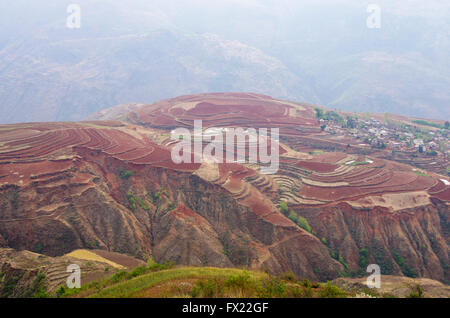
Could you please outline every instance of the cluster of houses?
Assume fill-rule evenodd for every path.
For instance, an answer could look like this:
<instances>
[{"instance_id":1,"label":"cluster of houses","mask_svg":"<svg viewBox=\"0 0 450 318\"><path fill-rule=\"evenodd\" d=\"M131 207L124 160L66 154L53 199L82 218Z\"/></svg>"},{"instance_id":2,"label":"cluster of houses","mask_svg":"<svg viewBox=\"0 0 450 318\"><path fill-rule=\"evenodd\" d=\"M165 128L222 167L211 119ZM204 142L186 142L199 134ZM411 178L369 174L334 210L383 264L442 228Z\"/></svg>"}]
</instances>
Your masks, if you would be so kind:
<instances>
[{"instance_id":1,"label":"cluster of houses","mask_svg":"<svg viewBox=\"0 0 450 318\"><path fill-rule=\"evenodd\" d=\"M347 127L343 127L339 124L332 121L320 119L320 124L324 126L324 131L334 135L341 135L362 141L358 146L374 146L398 151L415 152L417 151L424 152L442 151L449 156L450 150L446 150L446 145L443 150L441 145L448 144L448 138L442 134L439 130L429 131L426 134L426 138L421 138L414 134L407 127L387 125L374 118L371 118L367 120L355 118L352 125L358 128Z\"/></svg>"}]
</instances>

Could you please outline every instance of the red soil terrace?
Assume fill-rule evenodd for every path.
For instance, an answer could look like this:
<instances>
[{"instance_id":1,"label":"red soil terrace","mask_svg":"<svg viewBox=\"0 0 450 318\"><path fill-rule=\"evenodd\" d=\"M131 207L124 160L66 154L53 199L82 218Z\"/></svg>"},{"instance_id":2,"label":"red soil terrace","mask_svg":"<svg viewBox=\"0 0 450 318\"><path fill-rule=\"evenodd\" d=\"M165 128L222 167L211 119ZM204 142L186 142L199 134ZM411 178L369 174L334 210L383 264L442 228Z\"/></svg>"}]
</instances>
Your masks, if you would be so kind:
<instances>
[{"instance_id":1,"label":"red soil terrace","mask_svg":"<svg viewBox=\"0 0 450 318\"><path fill-rule=\"evenodd\" d=\"M155 143L142 131L132 130L128 124L115 121L95 121L76 123L31 123L0 126L0 186L8 183L26 184L39 176L51 175L53 172L70 170L71 164L80 158L94 160L91 154L99 153L129 164L144 166L148 165L189 172L193 172L200 167L200 163L187 163L175 164L172 160L170 151L174 144L166 146ZM281 167L278 174L298 181L300 186L293 191L293 195L305 199L312 199L326 203L341 200L351 200L364 196L385 193L397 193L417 191L428 191L429 195L444 201L449 201L450 188L435 175L425 176L420 175L409 166L376 158L361 164L366 159L361 156L347 159L347 154L338 152L330 152L312 156L308 159L296 159L283 157L287 150L279 146ZM218 93L184 96L141 107L128 115L128 119L135 124L147 127L155 127L169 131L175 127L183 127L192 128L194 120L199 119L203 120L203 127L280 128L280 135L303 135L320 131L313 107L281 101L266 96L246 93ZM267 215L271 214L273 207L254 195L255 188L247 183L246 179L255 175L256 171L246 168L239 164L219 164L220 177L217 182L251 206L257 214ZM273 192L277 192L275 181L271 185ZM245 153L249 153L249 146L245 145ZM351 162L360 162L353 166Z\"/></svg>"},{"instance_id":2,"label":"red soil terrace","mask_svg":"<svg viewBox=\"0 0 450 318\"><path fill-rule=\"evenodd\" d=\"M318 123L315 117L315 112L311 107L293 104L273 99L269 96L245 93L215 93L185 96L163 101L143 107L128 115L130 121L148 126L170 129L174 127L193 127L194 120L203 119L203 127L231 127L278 128L282 131L297 134L301 133L300 127L318 130Z\"/></svg>"}]
</instances>

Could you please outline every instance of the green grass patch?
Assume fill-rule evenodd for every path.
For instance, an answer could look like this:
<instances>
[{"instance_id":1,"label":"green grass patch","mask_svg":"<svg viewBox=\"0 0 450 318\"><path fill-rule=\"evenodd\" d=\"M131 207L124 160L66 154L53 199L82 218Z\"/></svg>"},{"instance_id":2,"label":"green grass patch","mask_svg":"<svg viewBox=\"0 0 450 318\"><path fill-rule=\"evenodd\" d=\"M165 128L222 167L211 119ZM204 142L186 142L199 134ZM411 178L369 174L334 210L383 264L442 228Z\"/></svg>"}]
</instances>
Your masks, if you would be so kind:
<instances>
[{"instance_id":1,"label":"green grass patch","mask_svg":"<svg viewBox=\"0 0 450 318\"><path fill-rule=\"evenodd\" d=\"M120 297L132 297L139 292L168 280L188 278L215 278L213 277L222 278L228 278L229 276L242 274L243 270L237 269L226 269L207 267L202 268L192 267L182 267L184 268L179 268L164 270L154 273L147 274L124 281L118 283L112 286L107 287L100 291L88 296L91 297L97 298ZM268 275L263 273L258 273L254 276L263 275Z\"/></svg>"},{"instance_id":2,"label":"green grass patch","mask_svg":"<svg viewBox=\"0 0 450 318\"><path fill-rule=\"evenodd\" d=\"M417 176L430 177L432 176L429 175L425 172L418 171L414 171Z\"/></svg>"},{"instance_id":3,"label":"green grass patch","mask_svg":"<svg viewBox=\"0 0 450 318\"><path fill-rule=\"evenodd\" d=\"M425 120L412 120L413 123L423 125L437 128L442 129L448 129L448 127L435 123L430 122Z\"/></svg>"}]
</instances>

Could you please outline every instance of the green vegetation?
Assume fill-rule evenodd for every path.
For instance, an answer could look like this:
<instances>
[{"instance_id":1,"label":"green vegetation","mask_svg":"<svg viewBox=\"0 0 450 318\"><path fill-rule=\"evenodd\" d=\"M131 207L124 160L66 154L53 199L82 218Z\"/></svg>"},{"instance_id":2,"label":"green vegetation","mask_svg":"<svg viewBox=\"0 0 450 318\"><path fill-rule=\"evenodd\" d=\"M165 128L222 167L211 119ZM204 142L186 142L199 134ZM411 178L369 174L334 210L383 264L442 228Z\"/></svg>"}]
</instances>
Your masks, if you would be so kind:
<instances>
[{"instance_id":1,"label":"green vegetation","mask_svg":"<svg viewBox=\"0 0 450 318\"><path fill-rule=\"evenodd\" d=\"M161 188L159 191L153 194L153 201L156 201L160 199L163 194L167 197L168 197L168 194L166 190Z\"/></svg>"},{"instance_id":2,"label":"green vegetation","mask_svg":"<svg viewBox=\"0 0 450 318\"><path fill-rule=\"evenodd\" d=\"M429 175L425 172L417 171L416 169L415 173L416 175L421 176L428 177L432 177Z\"/></svg>"},{"instance_id":3,"label":"green vegetation","mask_svg":"<svg viewBox=\"0 0 450 318\"><path fill-rule=\"evenodd\" d=\"M364 161L357 161L350 164L350 166L352 166L365 165L370 163L370 162L366 160Z\"/></svg>"},{"instance_id":4,"label":"green vegetation","mask_svg":"<svg viewBox=\"0 0 450 318\"><path fill-rule=\"evenodd\" d=\"M244 238L239 238L239 240L235 240L231 239L229 233L223 233L218 237L223 247L223 254L227 256L231 260L233 264L242 265L248 265L249 257L251 251L249 245L248 239Z\"/></svg>"},{"instance_id":5,"label":"green vegetation","mask_svg":"<svg viewBox=\"0 0 450 318\"><path fill-rule=\"evenodd\" d=\"M130 191L127 192L127 197L130 209L134 212L136 212L137 206L138 204L143 210L148 211L150 210L150 206L145 197L142 197L136 196Z\"/></svg>"},{"instance_id":6,"label":"green vegetation","mask_svg":"<svg viewBox=\"0 0 450 318\"><path fill-rule=\"evenodd\" d=\"M151 287L161 283L167 280L179 279L183 279L191 277L198 278L207 278L205 279L216 277L221 278L240 273L243 271L241 270L233 269L225 270L227 269L205 268L185 267L187 268L180 268L158 271L160 272L141 275L128 280L123 279L118 283L100 290L88 296L91 297L129 297L138 296L137 293Z\"/></svg>"},{"instance_id":7,"label":"green vegetation","mask_svg":"<svg viewBox=\"0 0 450 318\"><path fill-rule=\"evenodd\" d=\"M397 251L393 250L392 253L393 257L395 261L400 267L401 268L404 275L408 277L414 278L417 277L417 272L416 272L406 264L404 260L401 256Z\"/></svg>"},{"instance_id":8,"label":"green vegetation","mask_svg":"<svg viewBox=\"0 0 450 318\"><path fill-rule=\"evenodd\" d=\"M324 151L320 150L316 150L308 152L310 155L319 155L324 153Z\"/></svg>"},{"instance_id":9,"label":"green vegetation","mask_svg":"<svg viewBox=\"0 0 450 318\"><path fill-rule=\"evenodd\" d=\"M348 265L343 258L342 255L339 255L338 257L338 261L343 265L345 269L345 273L348 273Z\"/></svg>"},{"instance_id":10,"label":"green vegetation","mask_svg":"<svg viewBox=\"0 0 450 318\"><path fill-rule=\"evenodd\" d=\"M32 283L24 292L23 297L28 298L32 297L37 298L47 298L51 297L46 293L46 276L41 272L39 272L35 278Z\"/></svg>"},{"instance_id":11,"label":"green vegetation","mask_svg":"<svg viewBox=\"0 0 450 318\"><path fill-rule=\"evenodd\" d=\"M86 243L87 247L90 249L94 249L99 247L99 243L96 241L92 240L88 240Z\"/></svg>"},{"instance_id":12,"label":"green vegetation","mask_svg":"<svg viewBox=\"0 0 450 318\"><path fill-rule=\"evenodd\" d=\"M189 268L180 268L161 271L156 273L146 274L101 290L97 293L89 295L89 297L146 297L146 292L156 285L161 286L166 289L161 293L166 297L206 297L210 298L217 297L223 298L234 297L246 298L250 297L273 298L290 297L327 297L331 298L342 297L350 295L330 283L326 284L316 284L300 282L296 282L296 277L294 283L289 275L289 280L285 280L280 276L276 277L260 272L254 272L237 269L207 268ZM197 279L191 289L183 289L169 282L174 280L191 279Z\"/></svg>"},{"instance_id":13,"label":"green vegetation","mask_svg":"<svg viewBox=\"0 0 450 318\"><path fill-rule=\"evenodd\" d=\"M424 296L424 291L422 287L418 284L414 285L416 286L411 287L411 291L409 295L406 297L411 298L423 298Z\"/></svg>"},{"instance_id":14,"label":"green vegetation","mask_svg":"<svg viewBox=\"0 0 450 318\"><path fill-rule=\"evenodd\" d=\"M177 207L177 203L171 202L170 202L168 206L168 212L169 212L176 208Z\"/></svg>"},{"instance_id":15,"label":"green vegetation","mask_svg":"<svg viewBox=\"0 0 450 318\"><path fill-rule=\"evenodd\" d=\"M18 206L19 192L17 188L14 188L12 191L12 197L10 201L11 205L14 210L17 210L18 208Z\"/></svg>"},{"instance_id":16,"label":"green vegetation","mask_svg":"<svg viewBox=\"0 0 450 318\"><path fill-rule=\"evenodd\" d=\"M322 119L324 116L324 110L321 109L316 107L315 109L316 113L316 117L319 119Z\"/></svg>"},{"instance_id":17,"label":"green vegetation","mask_svg":"<svg viewBox=\"0 0 450 318\"><path fill-rule=\"evenodd\" d=\"M329 247L330 256L334 259L336 260L344 266L344 272L339 271L339 276L345 277L352 276L356 276L360 274L360 271L349 273L349 269L348 265L342 255L337 251Z\"/></svg>"},{"instance_id":18,"label":"green vegetation","mask_svg":"<svg viewBox=\"0 0 450 318\"><path fill-rule=\"evenodd\" d=\"M298 216L297 223L300 227L309 232L311 232L311 228L308 222L304 217Z\"/></svg>"},{"instance_id":19,"label":"green vegetation","mask_svg":"<svg viewBox=\"0 0 450 318\"><path fill-rule=\"evenodd\" d=\"M139 266L131 271L126 271L124 270L118 271L109 277L101 280L92 282L82 286L81 288L76 288L70 289L64 286L65 285L60 286L56 292L56 296L60 297L83 296L87 294L95 293L102 289L106 288L115 284L119 284L133 279L139 276L142 276L151 273L170 269L174 267L174 263L170 262L167 262L163 264L159 264L153 261L154 260L149 261L146 266Z\"/></svg>"},{"instance_id":20,"label":"green vegetation","mask_svg":"<svg viewBox=\"0 0 450 318\"><path fill-rule=\"evenodd\" d=\"M26 298L46 298L50 296L46 292L46 276L40 270L33 280L30 285L28 285L20 296ZM14 297L18 296L16 288L18 283L23 278L22 274L13 274L5 279L2 285L2 289L0 291L0 297L3 298ZM4 272L1 276L5 276Z\"/></svg>"},{"instance_id":21,"label":"green vegetation","mask_svg":"<svg viewBox=\"0 0 450 318\"><path fill-rule=\"evenodd\" d=\"M244 298L251 297L271 298L286 297L292 298L297 297L316 297L339 298L353 295L342 290L329 282L327 284L313 283L306 279L301 281L291 272L286 272L276 276L260 271L251 271L234 268L190 267L176 267L172 264L157 264L150 256L146 266L140 266L131 271L118 271L109 277L83 285L80 289L69 289L63 285L56 292L56 297L90 297L97 298L110 297L114 298L123 297L240 297ZM178 284L184 280L194 280L194 284Z\"/></svg>"},{"instance_id":22,"label":"green vegetation","mask_svg":"<svg viewBox=\"0 0 450 318\"><path fill-rule=\"evenodd\" d=\"M288 215L287 216L289 219L305 230L309 232L313 233L312 229L308 222L304 217L300 216L297 215L294 211L290 210ZM287 209L287 206L286 207Z\"/></svg>"},{"instance_id":23,"label":"green vegetation","mask_svg":"<svg viewBox=\"0 0 450 318\"><path fill-rule=\"evenodd\" d=\"M283 214L287 216L288 214L288 204L287 206L286 202L282 201L280 203L280 209Z\"/></svg>"},{"instance_id":24,"label":"green vegetation","mask_svg":"<svg viewBox=\"0 0 450 318\"><path fill-rule=\"evenodd\" d=\"M360 254L360 266L363 271L365 271L366 267L367 267L368 259L369 254L367 249L365 248L361 248L359 252Z\"/></svg>"},{"instance_id":25,"label":"green vegetation","mask_svg":"<svg viewBox=\"0 0 450 318\"><path fill-rule=\"evenodd\" d=\"M375 259L375 263L379 265L380 266L381 274L385 275L389 275L393 273L393 265L389 258L386 256L386 252L382 246L373 246L371 249L371 253Z\"/></svg>"},{"instance_id":26,"label":"green vegetation","mask_svg":"<svg viewBox=\"0 0 450 318\"><path fill-rule=\"evenodd\" d=\"M399 266L402 267L405 265L404 260L399 254L399 253L394 250L392 253L394 259Z\"/></svg>"},{"instance_id":27,"label":"green vegetation","mask_svg":"<svg viewBox=\"0 0 450 318\"><path fill-rule=\"evenodd\" d=\"M326 120L333 121L338 124L340 124L344 127L347 127L347 121L335 111L329 111L327 112L319 108L315 108L316 113L316 117L320 120L321 119Z\"/></svg>"},{"instance_id":28,"label":"green vegetation","mask_svg":"<svg viewBox=\"0 0 450 318\"><path fill-rule=\"evenodd\" d=\"M128 193L127 191L127 196L130 208L133 212L135 212L137 207L136 204L136 199L131 191L129 191Z\"/></svg>"},{"instance_id":29,"label":"green vegetation","mask_svg":"<svg viewBox=\"0 0 450 318\"><path fill-rule=\"evenodd\" d=\"M449 129L449 125L448 127L447 122L445 125L441 125L436 123L434 123L424 120L412 120L413 123L428 126L443 129Z\"/></svg>"},{"instance_id":30,"label":"green vegetation","mask_svg":"<svg viewBox=\"0 0 450 318\"><path fill-rule=\"evenodd\" d=\"M331 284L331 282L328 282L325 286L325 287L321 289L320 293L320 297L325 298L345 298L347 295L347 293L343 291L336 286Z\"/></svg>"},{"instance_id":31,"label":"green vegetation","mask_svg":"<svg viewBox=\"0 0 450 318\"><path fill-rule=\"evenodd\" d=\"M377 139L377 143L374 145L372 145L372 147L380 149L385 149L387 146L385 142L378 140Z\"/></svg>"},{"instance_id":32,"label":"green vegetation","mask_svg":"<svg viewBox=\"0 0 450 318\"><path fill-rule=\"evenodd\" d=\"M38 242L38 243L34 245L33 250L35 252L41 254L43 250L43 246L44 247L42 243L40 242Z\"/></svg>"},{"instance_id":33,"label":"green vegetation","mask_svg":"<svg viewBox=\"0 0 450 318\"><path fill-rule=\"evenodd\" d=\"M290 212L289 210L288 218L295 223L297 223L298 217L296 213L291 210Z\"/></svg>"},{"instance_id":34,"label":"green vegetation","mask_svg":"<svg viewBox=\"0 0 450 318\"><path fill-rule=\"evenodd\" d=\"M140 197L136 197L136 200L138 204L143 210L148 211L150 210L150 206L146 200L145 199L145 198Z\"/></svg>"},{"instance_id":35,"label":"green vegetation","mask_svg":"<svg viewBox=\"0 0 450 318\"><path fill-rule=\"evenodd\" d=\"M418 275L416 271L408 266L408 265L405 264L403 268L402 269L403 274L408 277L412 278L416 278Z\"/></svg>"},{"instance_id":36,"label":"green vegetation","mask_svg":"<svg viewBox=\"0 0 450 318\"><path fill-rule=\"evenodd\" d=\"M125 180L129 179L133 174L133 172L128 170L123 170L123 169L119 167L118 171L119 173L120 178L124 179Z\"/></svg>"},{"instance_id":37,"label":"green vegetation","mask_svg":"<svg viewBox=\"0 0 450 318\"><path fill-rule=\"evenodd\" d=\"M21 276L17 275L13 275L9 277L4 281L3 286L0 292L0 297L5 298L7 298L13 295L15 289L17 284L21 278Z\"/></svg>"}]
</instances>

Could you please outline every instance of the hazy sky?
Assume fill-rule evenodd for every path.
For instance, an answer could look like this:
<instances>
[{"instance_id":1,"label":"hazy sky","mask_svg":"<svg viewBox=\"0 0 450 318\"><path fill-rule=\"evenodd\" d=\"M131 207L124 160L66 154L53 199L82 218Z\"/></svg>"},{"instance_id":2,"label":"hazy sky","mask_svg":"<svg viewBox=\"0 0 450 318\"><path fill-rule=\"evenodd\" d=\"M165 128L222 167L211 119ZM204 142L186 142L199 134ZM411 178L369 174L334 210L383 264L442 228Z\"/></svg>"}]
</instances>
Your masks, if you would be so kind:
<instances>
[{"instance_id":1,"label":"hazy sky","mask_svg":"<svg viewBox=\"0 0 450 318\"><path fill-rule=\"evenodd\" d=\"M231 59L226 55L238 56L237 47L259 50L258 56L265 55L265 61L272 60L290 72L289 76L300 79L299 85L306 88L297 94L270 92L278 97L302 99L329 107L364 111L371 110L383 112L388 110L417 116L432 117L441 114L449 117L450 53L450 0L209 0L57 0L0 0L0 66L4 64L0 76L15 77L24 70L13 71L8 62L29 55L42 69L51 64L51 70L59 69L54 64L72 54L78 55L77 61L84 59L82 46L72 48L60 45L64 41L110 39L109 46L118 45L120 38L147 34L156 30L168 31L181 37L208 34L216 36L218 45L231 41L233 50L225 48L222 53L225 59ZM68 4L79 4L81 9L81 29L68 30L66 26ZM372 13L367 11L369 3L377 5L380 10L380 28L368 28L367 19ZM98 56L99 66L92 66L93 58L89 57L91 67L102 68L107 78L113 70L105 56ZM190 60L193 56L183 56L183 48L174 53L174 62ZM197 50L195 58L207 57L212 48L205 45L204 51ZM156 44L148 43L147 50L158 52ZM241 60L233 65L239 73ZM218 78L214 87L222 88ZM4 86L5 97L11 87ZM117 101L112 95L104 100ZM34 50L17 49L20 45ZM174 97L164 94L153 97ZM70 102L72 97L66 97L64 102ZM184 93L190 93L193 89L185 89ZM257 76L257 71L247 77ZM285 85L281 78L278 85ZM225 82L222 89L230 86ZM263 84L249 87L264 87ZM246 54L253 50L245 49Z\"/></svg>"}]
</instances>

